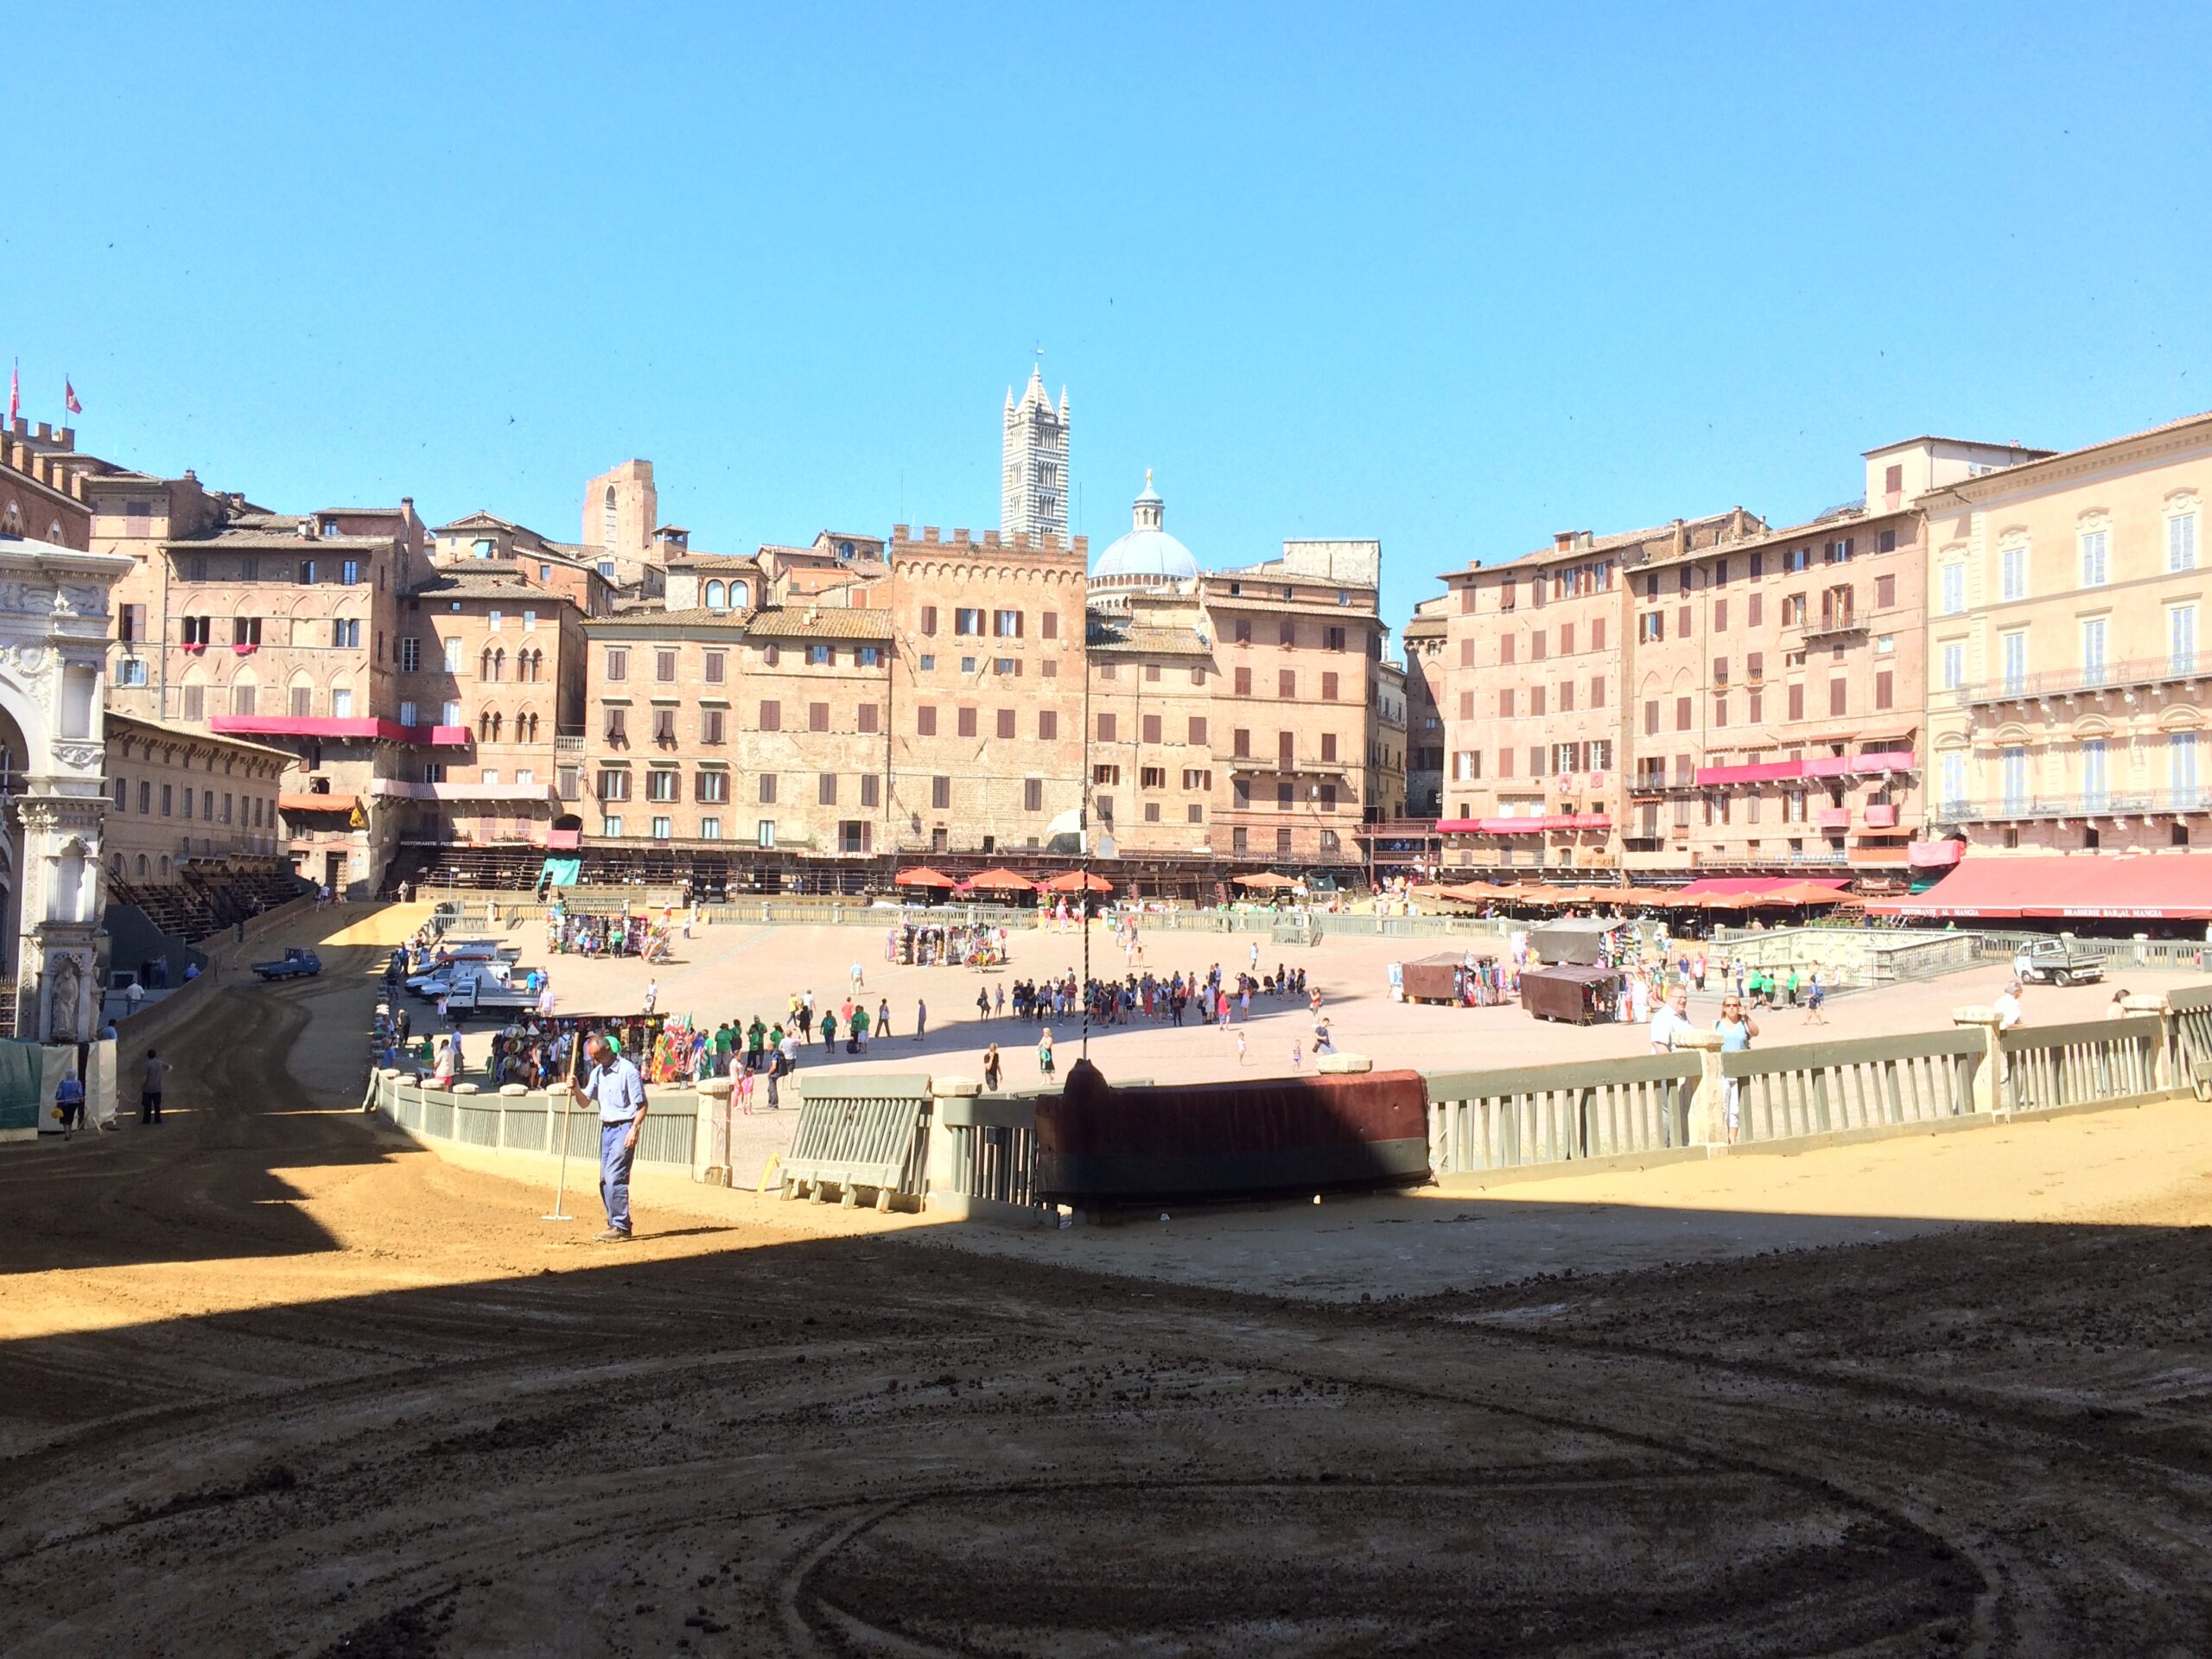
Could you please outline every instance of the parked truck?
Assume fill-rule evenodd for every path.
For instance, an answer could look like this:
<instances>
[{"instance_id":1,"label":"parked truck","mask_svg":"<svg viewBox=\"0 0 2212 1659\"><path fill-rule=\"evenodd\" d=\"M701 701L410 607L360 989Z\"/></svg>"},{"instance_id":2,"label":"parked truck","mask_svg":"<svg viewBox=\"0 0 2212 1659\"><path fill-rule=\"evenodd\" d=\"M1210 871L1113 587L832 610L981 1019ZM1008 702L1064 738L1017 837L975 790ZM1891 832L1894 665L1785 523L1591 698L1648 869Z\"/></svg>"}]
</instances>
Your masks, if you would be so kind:
<instances>
[{"instance_id":1,"label":"parked truck","mask_svg":"<svg viewBox=\"0 0 2212 1659\"><path fill-rule=\"evenodd\" d=\"M251 963L251 971L266 982L319 975L323 969L318 955L312 948L289 947L280 960Z\"/></svg>"},{"instance_id":2,"label":"parked truck","mask_svg":"<svg viewBox=\"0 0 2212 1659\"><path fill-rule=\"evenodd\" d=\"M2062 987L2101 980L2105 975L2105 958L2085 949L2069 935L2055 938L2035 940L2021 948L2014 958L2014 974L2024 982L2047 982Z\"/></svg>"}]
</instances>

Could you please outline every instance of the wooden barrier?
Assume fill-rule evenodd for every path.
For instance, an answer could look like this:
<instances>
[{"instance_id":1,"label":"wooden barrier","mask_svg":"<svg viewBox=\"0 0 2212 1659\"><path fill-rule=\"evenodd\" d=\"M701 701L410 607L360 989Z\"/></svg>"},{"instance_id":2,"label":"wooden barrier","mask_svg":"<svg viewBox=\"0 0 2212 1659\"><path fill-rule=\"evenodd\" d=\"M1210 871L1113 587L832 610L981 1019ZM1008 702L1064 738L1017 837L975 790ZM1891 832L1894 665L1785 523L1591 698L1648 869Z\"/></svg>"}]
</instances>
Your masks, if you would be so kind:
<instances>
[{"instance_id":1,"label":"wooden barrier","mask_svg":"<svg viewBox=\"0 0 2212 1659\"><path fill-rule=\"evenodd\" d=\"M1688 1146L1688 1104L1702 1067L1694 1055L1664 1055L1501 1070L1427 1073L1432 1171L1438 1178L1586 1159L1645 1154Z\"/></svg>"},{"instance_id":2,"label":"wooden barrier","mask_svg":"<svg viewBox=\"0 0 2212 1659\"><path fill-rule=\"evenodd\" d=\"M1955 1030L1744 1051L1720 1056L1722 1077L1735 1086L1742 1141L1765 1142L1928 1122L1973 1112L1974 1072L1984 1045L1975 1032Z\"/></svg>"},{"instance_id":3,"label":"wooden barrier","mask_svg":"<svg viewBox=\"0 0 2212 1659\"><path fill-rule=\"evenodd\" d=\"M931 1110L931 1080L925 1074L809 1078L801 1084L803 1102L791 1146L781 1161L784 1198L811 1197L825 1202L834 1188L848 1208L855 1204L860 1189L873 1191L877 1209L888 1209L894 1195L921 1201Z\"/></svg>"},{"instance_id":4,"label":"wooden barrier","mask_svg":"<svg viewBox=\"0 0 2212 1659\"><path fill-rule=\"evenodd\" d=\"M2167 1097L2174 1090L2161 1063L2165 1046L2163 1023L2158 1016L2145 1014L2052 1027L2023 1027L2000 1033L1998 1043L2005 1060L2003 1096L2005 1111L2018 1116L2086 1107L2140 1103Z\"/></svg>"}]
</instances>

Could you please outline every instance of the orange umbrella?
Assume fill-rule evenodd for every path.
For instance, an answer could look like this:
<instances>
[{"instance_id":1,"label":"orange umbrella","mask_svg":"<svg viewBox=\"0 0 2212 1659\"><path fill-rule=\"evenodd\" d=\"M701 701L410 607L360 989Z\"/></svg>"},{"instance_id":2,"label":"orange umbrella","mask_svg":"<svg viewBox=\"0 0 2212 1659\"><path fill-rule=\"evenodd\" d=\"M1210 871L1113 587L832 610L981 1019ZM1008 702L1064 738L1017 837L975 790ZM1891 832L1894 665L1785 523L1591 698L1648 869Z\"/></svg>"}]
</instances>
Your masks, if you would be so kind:
<instances>
[{"instance_id":1,"label":"orange umbrella","mask_svg":"<svg viewBox=\"0 0 2212 1659\"><path fill-rule=\"evenodd\" d=\"M1017 873L1001 868L988 870L969 879L966 884L969 887L998 891L1028 892L1035 890L1036 884Z\"/></svg>"},{"instance_id":2,"label":"orange umbrella","mask_svg":"<svg viewBox=\"0 0 2212 1659\"><path fill-rule=\"evenodd\" d=\"M1272 872L1263 872L1234 877L1236 884L1248 887L1274 889L1294 887L1297 884L1294 879Z\"/></svg>"},{"instance_id":3,"label":"orange umbrella","mask_svg":"<svg viewBox=\"0 0 2212 1659\"><path fill-rule=\"evenodd\" d=\"M1846 901L1849 895L1816 883L1801 881L1789 884L1754 895L1761 903L1775 905L1807 906L1839 904Z\"/></svg>"},{"instance_id":4,"label":"orange umbrella","mask_svg":"<svg viewBox=\"0 0 2212 1659\"><path fill-rule=\"evenodd\" d=\"M1109 893L1113 891L1113 884L1095 874L1087 874L1079 871L1070 871L1037 884L1039 891L1058 892L1071 892L1084 890L1093 893Z\"/></svg>"},{"instance_id":5,"label":"orange umbrella","mask_svg":"<svg viewBox=\"0 0 2212 1659\"><path fill-rule=\"evenodd\" d=\"M893 879L895 885L950 890L957 885L952 879L932 868L926 867L918 867L897 873Z\"/></svg>"}]
</instances>

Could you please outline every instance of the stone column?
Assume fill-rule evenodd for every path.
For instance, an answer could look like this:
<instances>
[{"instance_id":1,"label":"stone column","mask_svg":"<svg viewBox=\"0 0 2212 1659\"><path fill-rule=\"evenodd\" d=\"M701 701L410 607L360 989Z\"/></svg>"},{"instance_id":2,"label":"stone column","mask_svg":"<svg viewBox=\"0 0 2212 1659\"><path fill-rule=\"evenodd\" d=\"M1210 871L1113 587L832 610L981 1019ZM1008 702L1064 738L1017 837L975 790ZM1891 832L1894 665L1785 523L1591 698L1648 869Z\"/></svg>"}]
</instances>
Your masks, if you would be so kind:
<instances>
[{"instance_id":1,"label":"stone column","mask_svg":"<svg viewBox=\"0 0 2212 1659\"><path fill-rule=\"evenodd\" d=\"M1993 1007L1978 1005L1955 1008L1952 1018L1956 1027L1980 1029L1984 1050L1974 1074L1972 1094L1974 1112L1994 1116L2002 1110L2005 1058L1999 1042L1999 1016Z\"/></svg>"},{"instance_id":2,"label":"stone column","mask_svg":"<svg viewBox=\"0 0 2212 1659\"><path fill-rule=\"evenodd\" d=\"M19 1039L67 1044L89 1039L98 1029L100 888L100 830L105 808L104 797L41 793L25 797L16 808L22 828L16 1030Z\"/></svg>"},{"instance_id":3,"label":"stone column","mask_svg":"<svg viewBox=\"0 0 2212 1659\"><path fill-rule=\"evenodd\" d=\"M731 1147L731 1107L734 1081L728 1077L702 1078L696 1085L697 1110L692 1156L693 1179L710 1185L729 1185L734 1156Z\"/></svg>"},{"instance_id":4,"label":"stone column","mask_svg":"<svg viewBox=\"0 0 2212 1659\"><path fill-rule=\"evenodd\" d=\"M948 1210L956 1216L964 1213L965 1202L957 1185L954 1135L942 1125L943 1103L952 1098L973 1099L983 1093L981 1081L976 1078L956 1075L931 1077L930 1087L932 1101L932 1113L924 1162L925 1176L921 1205L925 1210L934 1207ZM971 1136L982 1131L969 1130Z\"/></svg>"},{"instance_id":5,"label":"stone column","mask_svg":"<svg viewBox=\"0 0 2212 1659\"><path fill-rule=\"evenodd\" d=\"M1694 1051L1700 1063L1700 1075L1694 1087L1688 1115L1687 1145L1709 1147L1726 1143L1726 1125L1721 1054L1721 1035L1714 1030L1694 1029L1676 1032L1674 1041L1676 1051Z\"/></svg>"}]
</instances>

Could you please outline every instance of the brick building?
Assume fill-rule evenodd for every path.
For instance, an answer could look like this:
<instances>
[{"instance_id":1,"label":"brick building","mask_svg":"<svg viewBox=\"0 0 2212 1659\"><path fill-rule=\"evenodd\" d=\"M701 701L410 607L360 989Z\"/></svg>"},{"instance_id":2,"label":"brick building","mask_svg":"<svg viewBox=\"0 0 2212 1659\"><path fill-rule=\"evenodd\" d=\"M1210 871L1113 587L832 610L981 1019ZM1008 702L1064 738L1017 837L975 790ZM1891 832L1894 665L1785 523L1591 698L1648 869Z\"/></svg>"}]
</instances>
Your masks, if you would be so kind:
<instances>
[{"instance_id":1,"label":"brick building","mask_svg":"<svg viewBox=\"0 0 2212 1659\"><path fill-rule=\"evenodd\" d=\"M0 427L0 537L27 537L81 550L90 550L91 516L87 480L117 469L110 463L77 451L73 429L17 417Z\"/></svg>"},{"instance_id":2,"label":"brick building","mask_svg":"<svg viewBox=\"0 0 2212 1659\"><path fill-rule=\"evenodd\" d=\"M479 848L544 849L555 828L577 829L582 779L580 763L562 766L557 736L583 730L587 672L583 614L566 593L544 588L493 560L454 563L416 583L403 599L395 622L395 719L402 728L459 730L464 741L423 750L415 775L374 779L370 794L398 810L400 841L426 849Z\"/></svg>"},{"instance_id":3,"label":"brick building","mask_svg":"<svg viewBox=\"0 0 2212 1659\"><path fill-rule=\"evenodd\" d=\"M607 615L613 608L614 585L595 565L589 548L553 541L531 530L484 510L436 527L428 537L427 550L432 567L457 573L472 570L480 575L509 575L566 596L584 616Z\"/></svg>"},{"instance_id":4,"label":"brick building","mask_svg":"<svg viewBox=\"0 0 2212 1659\"><path fill-rule=\"evenodd\" d=\"M926 526L917 538L902 524L893 528L887 582L867 592L871 608L880 601L891 629L889 846L900 851L1045 849L1055 836L1073 833L1082 804L1083 713L1087 542L954 531L949 537Z\"/></svg>"},{"instance_id":5,"label":"brick building","mask_svg":"<svg viewBox=\"0 0 2212 1659\"><path fill-rule=\"evenodd\" d=\"M1437 595L1418 604L1402 634L1406 702L1406 811L1409 817L1434 819L1441 816L1446 759L1446 728L1440 701L1444 693L1444 658L1449 639L1448 595Z\"/></svg>"},{"instance_id":6,"label":"brick building","mask_svg":"<svg viewBox=\"0 0 2212 1659\"><path fill-rule=\"evenodd\" d=\"M428 572L423 526L408 499L396 507L272 513L237 494L208 492L190 472L175 480L118 472L87 480L94 550L130 555L137 568L115 588L116 632L110 659L110 705L123 713L263 741L293 754L285 796L315 804L288 826L302 874L359 894L372 892L396 850L402 815L373 786L419 772L418 751L466 747L468 734L460 728L403 724L397 716L395 630L403 594Z\"/></svg>"},{"instance_id":7,"label":"brick building","mask_svg":"<svg viewBox=\"0 0 2212 1659\"><path fill-rule=\"evenodd\" d=\"M1211 619L1224 677L1214 690L1217 768L1227 777L1228 798L1217 819L1214 851L1225 856L1311 863L1350 861L1365 804L1376 798L1376 781L1368 758L1385 632L1378 613L1380 544L1370 542L1286 542L1282 557L1249 567L1205 573L1198 578L1198 595Z\"/></svg>"}]
</instances>

